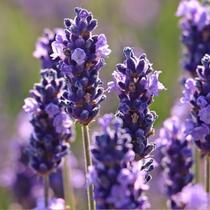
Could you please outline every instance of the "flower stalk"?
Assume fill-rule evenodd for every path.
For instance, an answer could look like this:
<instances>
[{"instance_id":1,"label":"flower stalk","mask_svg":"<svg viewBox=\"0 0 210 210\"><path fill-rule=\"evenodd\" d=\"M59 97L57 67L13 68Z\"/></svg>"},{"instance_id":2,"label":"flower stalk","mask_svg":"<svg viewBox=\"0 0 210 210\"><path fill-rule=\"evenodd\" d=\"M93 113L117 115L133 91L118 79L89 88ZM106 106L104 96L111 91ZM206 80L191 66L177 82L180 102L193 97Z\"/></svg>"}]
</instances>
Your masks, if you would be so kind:
<instances>
[{"instance_id":1,"label":"flower stalk","mask_svg":"<svg viewBox=\"0 0 210 210\"><path fill-rule=\"evenodd\" d=\"M49 192L49 178L47 174L45 177L44 175L44 196L45 208L48 208Z\"/></svg>"},{"instance_id":2,"label":"flower stalk","mask_svg":"<svg viewBox=\"0 0 210 210\"><path fill-rule=\"evenodd\" d=\"M72 174L71 173L70 167L68 165L68 161L67 157L64 158L63 175L63 181L64 195L65 201L68 208L72 210L76 210L75 198L74 196L73 187L71 181L69 180L69 176L70 178Z\"/></svg>"},{"instance_id":3,"label":"flower stalk","mask_svg":"<svg viewBox=\"0 0 210 210\"><path fill-rule=\"evenodd\" d=\"M88 125L84 125L82 126L83 142L83 148L85 160L85 172L87 175L88 171L88 167L92 165L92 163L90 151L90 142L89 133L89 129ZM89 185L87 188L87 192L88 206L88 210L95 210L95 205L93 197L93 185Z\"/></svg>"},{"instance_id":4,"label":"flower stalk","mask_svg":"<svg viewBox=\"0 0 210 210\"><path fill-rule=\"evenodd\" d=\"M194 167L195 173L194 172L195 176L195 183L199 183L200 181L200 161L201 163L200 153L198 149L196 147L195 149L195 163Z\"/></svg>"},{"instance_id":5,"label":"flower stalk","mask_svg":"<svg viewBox=\"0 0 210 210\"><path fill-rule=\"evenodd\" d=\"M206 192L209 193L210 191L210 157L208 156L206 156L205 167L205 182Z\"/></svg>"}]
</instances>

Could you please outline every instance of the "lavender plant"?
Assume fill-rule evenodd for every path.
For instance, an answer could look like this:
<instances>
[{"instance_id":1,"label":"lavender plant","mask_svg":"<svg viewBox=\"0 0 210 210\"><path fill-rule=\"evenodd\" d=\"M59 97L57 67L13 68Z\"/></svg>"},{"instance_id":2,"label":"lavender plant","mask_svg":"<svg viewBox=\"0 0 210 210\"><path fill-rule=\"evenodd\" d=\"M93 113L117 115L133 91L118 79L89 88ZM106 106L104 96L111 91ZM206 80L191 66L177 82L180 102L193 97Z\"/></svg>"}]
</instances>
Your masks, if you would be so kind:
<instances>
[{"instance_id":1,"label":"lavender plant","mask_svg":"<svg viewBox=\"0 0 210 210\"><path fill-rule=\"evenodd\" d=\"M126 131L130 134L132 139L133 149L136 155L136 159L141 159L146 157L154 148L154 144L148 142L148 137L154 133L153 124L157 116L155 112L150 110L149 106L153 101L154 96L158 95L160 91L165 89L162 83L160 83L158 79L160 72L153 70L152 65L147 58L145 54L143 54L139 57L135 56L132 49L130 47L126 47L124 50L125 59L124 63L116 65L116 71L113 72L114 81L109 83L109 89L116 89L119 97L120 101L117 113L117 116L123 120L123 126Z\"/></svg>"},{"instance_id":2,"label":"lavender plant","mask_svg":"<svg viewBox=\"0 0 210 210\"><path fill-rule=\"evenodd\" d=\"M210 73L210 57L209 55L205 55L202 60L202 65L197 67L197 77L194 79L188 79L185 83L185 88L183 92L182 102L185 103L189 103L191 106L191 113L192 117L188 120L188 128L187 130L188 134L193 140L197 146L202 152L205 156L210 154L210 144L209 139L210 135L209 124L210 126L209 116L210 104L209 106L210 96L210 83L209 79Z\"/></svg>"},{"instance_id":3,"label":"lavender plant","mask_svg":"<svg viewBox=\"0 0 210 210\"><path fill-rule=\"evenodd\" d=\"M176 15L181 18L180 23L180 27L182 32L181 39L184 46L183 56L182 61L183 68L187 71L193 76L196 76L196 71L197 65L201 65L201 60L205 53L210 54L210 8L207 3L207 1L203 1L203 3L197 0L182 0L179 5Z\"/></svg>"},{"instance_id":4,"label":"lavender plant","mask_svg":"<svg viewBox=\"0 0 210 210\"><path fill-rule=\"evenodd\" d=\"M61 78L57 78L57 74L55 70L51 69L46 69L41 71L41 80L39 84L35 84L34 89L30 91L30 97L25 100L25 104L23 107L26 112L30 114L31 118L31 123L34 129L30 139L30 144L28 148L28 152L30 157L30 163L33 169L40 175L45 176L45 206L48 207L48 193L47 193L49 185L48 180L48 175L53 171L57 169L62 159L68 152L69 145L69 141L72 136L72 122L68 115L64 112L60 106L59 102L59 98L62 93L64 85L64 80Z\"/></svg>"},{"instance_id":5,"label":"lavender plant","mask_svg":"<svg viewBox=\"0 0 210 210\"><path fill-rule=\"evenodd\" d=\"M148 190L148 186L146 185L145 172L142 168L141 162L133 163L135 155L132 149L131 138L122 127L122 120L114 117L115 116L111 115L106 114L103 118L100 118L99 123L101 127L101 131L96 133L94 138L95 142L91 149L93 157L93 165L90 169L90 182L94 184L94 198L96 201L96 209L145 209L149 207L149 204L147 198L144 194L144 190Z\"/></svg>"},{"instance_id":6,"label":"lavender plant","mask_svg":"<svg viewBox=\"0 0 210 210\"><path fill-rule=\"evenodd\" d=\"M185 125L177 116L173 116L166 120L163 125L163 128L160 130L159 139L162 145L162 153L164 158L162 160L162 165L164 170L165 180L165 187L166 193L168 197L168 204L169 208L174 209L183 209L181 205L178 200L174 199L174 196L178 193L182 192L182 189L186 186L191 183L193 179L193 175L191 171L193 162L193 157L192 150L190 145L190 141L186 140L185 129Z\"/></svg>"},{"instance_id":7,"label":"lavender plant","mask_svg":"<svg viewBox=\"0 0 210 210\"><path fill-rule=\"evenodd\" d=\"M56 39L52 44L53 53L51 55L53 59L59 59L58 67L66 79L66 90L63 96L63 100L68 113L78 122L83 126L83 141L86 164L86 172L89 165L91 165L91 159L89 151L89 136L88 125L98 113L100 108L100 103L105 99L104 90L102 86L102 82L99 77L99 73L105 65L104 59L109 55L111 51L108 47L106 38L104 34L92 35L92 31L97 27L97 21L93 17L91 13L84 9L80 8L75 8L76 17L73 20L68 18L64 19L65 30L65 35L57 33ZM92 192L91 187L88 190L88 198L89 210L95 209L92 197Z\"/></svg>"},{"instance_id":8,"label":"lavender plant","mask_svg":"<svg viewBox=\"0 0 210 210\"><path fill-rule=\"evenodd\" d=\"M92 31L97 27L97 21L93 18L91 13L84 9L76 8L75 10L76 16L74 20L66 18L64 21L65 27L65 36L57 32L56 39L52 44L53 54L51 55L53 59L59 59L59 69L64 75L66 79L67 90L64 95L67 109L70 115L80 123L83 125L89 124L99 111L100 103L105 99L104 90L102 86L102 82L99 77L99 73L104 65L104 59L109 55L111 51L108 47L106 38L104 34L92 35Z\"/></svg>"},{"instance_id":9,"label":"lavender plant","mask_svg":"<svg viewBox=\"0 0 210 210\"><path fill-rule=\"evenodd\" d=\"M62 90L64 83L64 79L58 79L57 76L56 71L52 69L46 69L41 72L41 80L39 84L35 84L34 89L30 91L30 97L25 100L25 104L23 107L26 112L30 114L31 118L31 124L33 125L34 131L31 136L30 143L30 147L28 148L30 156L31 166L36 170L38 174L42 175L46 175L57 168L60 163L62 158L67 154L68 150L68 143L72 135L72 121L64 111L60 108L59 101L59 95L62 94Z\"/></svg>"}]
</instances>

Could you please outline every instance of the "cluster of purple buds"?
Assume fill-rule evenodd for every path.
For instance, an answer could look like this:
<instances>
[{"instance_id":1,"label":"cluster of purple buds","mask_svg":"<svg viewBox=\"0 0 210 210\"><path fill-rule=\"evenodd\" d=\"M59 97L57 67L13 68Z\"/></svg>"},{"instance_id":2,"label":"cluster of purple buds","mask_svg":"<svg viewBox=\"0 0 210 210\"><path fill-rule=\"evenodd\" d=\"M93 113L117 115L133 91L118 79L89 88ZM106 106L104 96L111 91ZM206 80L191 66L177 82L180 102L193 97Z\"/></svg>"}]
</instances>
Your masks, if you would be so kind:
<instances>
[{"instance_id":1,"label":"cluster of purple buds","mask_svg":"<svg viewBox=\"0 0 210 210\"><path fill-rule=\"evenodd\" d=\"M145 209L149 207L149 202L148 204L147 198L144 194L144 191L148 189L147 180L147 171L144 170L144 166L141 165L141 161L137 162L133 162L135 155L132 149L131 139L129 135L125 131L122 127L122 121L120 118L116 118L112 115L106 115L99 120L101 127L101 131L96 133L94 137L95 144L92 147L93 165L90 169L89 177L91 182L94 186L94 198L96 202L96 209ZM152 162L148 162L147 165L148 165Z\"/></svg>"},{"instance_id":2,"label":"cluster of purple buds","mask_svg":"<svg viewBox=\"0 0 210 210\"><path fill-rule=\"evenodd\" d=\"M188 121L187 128L187 132L189 136L195 143L200 149L205 156L205 154L210 155L210 55L205 55L202 60L202 65L198 66L196 71L198 76L194 79L190 79L186 80L185 84L185 88L183 92L183 98L181 99L183 103L189 103L191 106L191 117Z\"/></svg>"},{"instance_id":3,"label":"cluster of purple buds","mask_svg":"<svg viewBox=\"0 0 210 210\"><path fill-rule=\"evenodd\" d=\"M62 159L68 152L69 141L72 136L72 122L68 115L61 108L59 103L59 99L63 91L64 84L64 80L61 78L57 78L57 74L55 70L51 69L46 69L41 71L41 80L39 84L35 84L34 89L30 91L30 97L25 100L24 110L31 115L31 123L34 130L31 136L30 143L28 150L30 157L31 167L41 175L47 175L52 171L57 168Z\"/></svg>"},{"instance_id":4,"label":"cluster of purple buds","mask_svg":"<svg viewBox=\"0 0 210 210\"><path fill-rule=\"evenodd\" d=\"M183 188L182 192L179 193L174 196L173 198L178 204L180 208L178 209L187 209L185 210L191 209L195 210L208 209L209 196L207 192L202 188L204 187L198 184L196 185L190 185L192 184L188 185L184 188Z\"/></svg>"},{"instance_id":5,"label":"cluster of purple buds","mask_svg":"<svg viewBox=\"0 0 210 210\"><path fill-rule=\"evenodd\" d=\"M61 34L65 32L61 30L63 29L56 29L52 31L48 29L45 29L42 37L39 38L36 43L36 48L33 54L34 57L40 60L42 69L52 68L56 70L57 70L57 76L59 77L61 76L61 72L57 69L58 60L60 59L53 59L51 56L52 52L53 54L52 44L55 40L56 33L57 33Z\"/></svg>"},{"instance_id":6,"label":"cluster of purple buds","mask_svg":"<svg viewBox=\"0 0 210 210\"><path fill-rule=\"evenodd\" d=\"M27 153L25 144L21 144L16 146L16 150L18 151L18 157L16 157L15 164L14 178L11 184L10 188L12 192L14 201L19 203L23 208L28 209L34 208L37 200L40 195L42 185L39 179L37 179L36 175L32 169L28 167L29 158Z\"/></svg>"},{"instance_id":7,"label":"cluster of purple buds","mask_svg":"<svg viewBox=\"0 0 210 210\"><path fill-rule=\"evenodd\" d=\"M163 152L162 166L164 170L165 180L165 185L166 193L169 199L168 205L173 209L181 209L177 201L173 199L173 196L182 191L183 188L193 181L193 175L191 172L193 161L193 157L192 150L190 145L190 141L186 140L185 129L185 123L182 123L180 119L174 116L165 121L163 127L160 131L159 140L162 144L162 154Z\"/></svg>"},{"instance_id":8,"label":"cluster of purple buds","mask_svg":"<svg viewBox=\"0 0 210 210\"><path fill-rule=\"evenodd\" d=\"M63 34L57 33L55 40L52 44L53 53L51 55L53 59L59 59L58 65L60 70L64 75L66 79L67 90L63 96L65 104L70 115L80 123L86 125L99 113L100 103L105 99L104 90L102 86L102 82L99 77L99 72L105 64L104 59L109 55L111 51L108 47L106 38L104 34L92 35L92 32L97 25L97 21L93 18L91 13L84 9L76 8L75 10L76 16L73 20L68 18L64 20L65 28L65 37Z\"/></svg>"},{"instance_id":9,"label":"cluster of purple buds","mask_svg":"<svg viewBox=\"0 0 210 210\"><path fill-rule=\"evenodd\" d=\"M117 92L120 100L120 103L118 109L117 116L123 120L123 126L126 131L131 135L132 139L133 149L136 155L136 159L141 159L146 157L154 148L154 144L148 142L148 137L154 133L153 124L157 116L155 112L150 110L149 106L153 101L154 96L158 95L160 91L164 89L164 86L160 83L158 79L160 72L153 70L152 65L148 60L145 54L143 54L139 57L135 56L132 49L127 46L124 50L125 60L123 64L117 64L115 73L113 73L114 81L108 84L110 89L114 88Z\"/></svg>"},{"instance_id":10,"label":"cluster of purple buds","mask_svg":"<svg viewBox=\"0 0 210 210\"><path fill-rule=\"evenodd\" d=\"M183 59L182 61L184 69L189 72L192 76L196 76L196 70L197 66L201 64L201 59L206 53L210 55L210 8L206 2L206 0L202 3L197 0L182 0L178 8L177 12L177 16L181 17L180 23L180 27L182 31L182 35L181 38L184 45Z\"/></svg>"}]
</instances>

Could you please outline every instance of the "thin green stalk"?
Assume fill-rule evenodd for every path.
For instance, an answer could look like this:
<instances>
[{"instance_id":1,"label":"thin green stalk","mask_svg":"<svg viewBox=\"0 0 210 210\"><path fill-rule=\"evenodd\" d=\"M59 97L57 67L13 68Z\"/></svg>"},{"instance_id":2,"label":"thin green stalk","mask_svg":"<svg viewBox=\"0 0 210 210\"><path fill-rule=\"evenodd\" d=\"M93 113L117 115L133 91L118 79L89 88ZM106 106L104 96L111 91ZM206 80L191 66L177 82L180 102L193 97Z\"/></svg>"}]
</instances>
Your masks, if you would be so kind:
<instances>
[{"instance_id":1,"label":"thin green stalk","mask_svg":"<svg viewBox=\"0 0 210 210\"><path fill-rule=\"evenodd\" d=\"M44 175L44 196L45 208L48 208L49 192L49 178L47 174L45 177Z\"/></svg>"},{"instance_id":2,"label":"thin green stalk","mask_svg":"<svg viewBox=\"0 0 210 210\"><path fill-rule=\"evenodd\" d=\"M206 156L205 165L205 182L206 192L208 192L209 194L210 190L210 157L208 156Z\"/></svg>"},{"instance_id":3,"label":"thin green stalk","mask_svg":"<svg viewBox=\"0 0 210 210\"><path fill-rule=\"evenodd\" d=\"M88 125L84 125L82 126L83 140L83 147L85 159L85 169L86 175L88 172L88 167L92 165L92 163L90 151L90 145L89 130ZM95 210L95 203L93 197L93 186L91 185L89 185L87 189L88 208L88 210Z\"/></svg>"},{"instance_id":4,"label":"thin green stalk","mask_svg":"<svg viewBox=\"0 0 210 210\"><path fill-rule=\"evenodd\" d=\"M200 181L200 161L201 163L200 153L198 149L196 147L195 149L195 168L194 166L195 172L194 171L195 177L195 183L199 183Z\"/></svg>"},{"instance_id":5,"label":"thin green stalk","mask_svg":"<svg viewBox=\"0 0 210 210\"><path fill-rule=\"evenodd\" d=\"M70 182L69 177L71 177L71 172L70 168L68 164L68 160L66 156L64 159L63 174L63 180L64 196L66 204L69 208L69 209L74 210L76 210L75 199L74 195L73 188L71 181Z\"/></svg>"}]
</instances>

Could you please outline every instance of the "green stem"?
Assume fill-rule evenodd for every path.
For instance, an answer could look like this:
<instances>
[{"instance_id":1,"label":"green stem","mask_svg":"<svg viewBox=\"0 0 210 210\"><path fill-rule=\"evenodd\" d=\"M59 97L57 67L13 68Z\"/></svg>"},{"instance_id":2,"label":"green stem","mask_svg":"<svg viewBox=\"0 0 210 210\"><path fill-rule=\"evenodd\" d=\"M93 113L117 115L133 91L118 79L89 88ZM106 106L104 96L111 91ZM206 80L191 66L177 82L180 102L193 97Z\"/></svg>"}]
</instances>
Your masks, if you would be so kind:
<instances>
[{"instance_id":1,"label":"green stem","mask_svg":"<svg viewBox=\"0 0 210 210\"><path fill-rule=\"evenodd\" d=\"M76 210L75 204L75 200L72 184L70 180L69 181L69 177L71 177L71 171L69 166L68 165L68 161L67 157L64 158L63 175L63 180L64 196L66 204L69 207L66 209Z\"/></svg>"},{"instance_id":2,"label":"green stem","mask_svg":"<svg viewBox=\"0 0 210 210\"><path fill-rule=\"evenodd\" d=\"M84 125L82 126L83 140L83 147L85 159L85 169L86 175L88 172L88 167L92 165L92 163L90 151L90 147L89 130L88 125ZM95 210L95 203L93 197L93 186L91 185L89 185L87 189L88 208L88 210Z\"/></svg>"},{"instance_id":3,"label":"green stem","mask_svg":"<svg viewBox=\"0 0 210 210\"><path fill-rule=\"evenodd\" d=\"M196 147L195 149L195 174L194 172L195 176L195 183L199 183L200 181L200 160L201 162L200 153L199 151Z\"/></svg>"},{"instance_id":4,"label":"green stem","mask_svg":"<svg viewBox=\"0 0 210 210\"><path fill-rule=\"evenodd\" d=\"M49 178L47 174L45 177L44 175L44 196L45 208L48 208L49 192Z\"/></svg>"},{"instance_id":5,"label":"green stem","mask_svg":"<svg viewBox=\"0 0 210 210\"><path fill-rule=\"evenodd\" d=\"M206 156L205 165L205 180L206 192L209 193L210 191L210 157L208 156Z\"/></svg>"}]
</instances>

